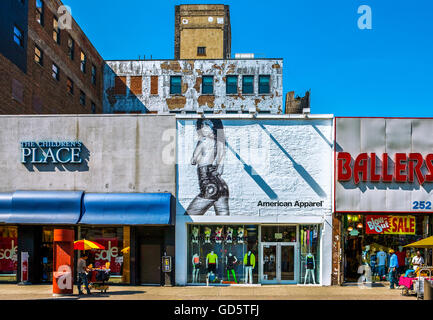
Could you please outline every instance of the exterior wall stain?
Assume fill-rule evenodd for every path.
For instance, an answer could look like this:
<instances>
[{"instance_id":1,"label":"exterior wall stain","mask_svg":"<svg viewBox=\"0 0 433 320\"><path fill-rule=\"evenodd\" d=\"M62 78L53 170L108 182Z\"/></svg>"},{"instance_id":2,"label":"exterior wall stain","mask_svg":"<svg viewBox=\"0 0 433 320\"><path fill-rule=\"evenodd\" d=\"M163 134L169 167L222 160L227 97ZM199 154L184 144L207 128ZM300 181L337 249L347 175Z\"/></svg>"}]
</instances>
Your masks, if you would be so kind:
<instances>
[{"instance_id":1,"label":"exterior wall stain","mask_svg":"<svg viewBox=\"0 0 433 320\"><path fill-rule=\"evenodd\" d=\"M227 111L244 111L253 106L262 112L274 114L281 114L283 105L282 68L283 59L233 59L229 60L151 60L125 61L107 61L104 71L104 94L103 101L104 113L127 112L153 112L162 113L188 111L196 111L200 108L204 111L210 111L217 113L223 109ZM143 93L135 95L128 89L124 95L114 94L115 77L126 77L126 85L130 87L131 77L141 77L142 81ZM208 95L202 96L201 92L202 80L203 75L210 75L214 77L214 85L212 98ZM238 75L238 94L226 94L226 74L233 74ZM242 95L242 75L254 75L254 94ZM259 75L270 75L270 93L266 95L258 95L258 83ZM182 76L182 88L180 96L170 94L170 76ZM150 82L151 76L158 76L158 94L150 94ZM276 69L275 65L281 66Z\"/></svg>"}]
</instances>

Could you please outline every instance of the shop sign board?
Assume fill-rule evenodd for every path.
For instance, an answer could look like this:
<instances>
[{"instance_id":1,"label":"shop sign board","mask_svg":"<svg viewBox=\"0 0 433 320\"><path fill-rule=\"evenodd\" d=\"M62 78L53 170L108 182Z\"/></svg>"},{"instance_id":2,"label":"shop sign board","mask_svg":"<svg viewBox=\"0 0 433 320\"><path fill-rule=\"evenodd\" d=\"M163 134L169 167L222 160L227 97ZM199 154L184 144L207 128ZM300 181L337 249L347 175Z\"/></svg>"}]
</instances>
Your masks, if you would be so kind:
<instances>
[{"instance_id":1,"label":"shop sign board","mask_svg":"<svg viewBox=\"0 0 433 320\"><path fill-rule=\"evenodd\" d=\"M378 215L366 215L366 224L365 226L367 234L388 234L411 235L415 235L416 230L416 220L415 216L400 216Z\"/></svg>"},{"instance_id":2,"label":"shop sign board","mask_svg":"<svg viewBox=\"0 0 433 320\"><path fill-rule=\"evenodd\" d=\"M327 210L331 210L332 173L329 169L332 165L332 119L303 121L283 120L216 119L212 118L178 120L177 140L178 198L180 206L177 215L204 216L260 216L304 214L320 215Z\"/></svg>"},{"instance_id":3,"label":"shop sign board","mask_svg":"<svg viewBox=\"0 0 433 320\"><path fill-rule=\"evenodd\" d=\"M335 176L334 211L341 213L405 213L422 212L429 213L433 212L432 204L433 200L433 140L428 138L433 130L433 119L405 118L345 118L335 117Z\"/></svg>"},{"instance_id":4,"label":"shop sign board","mask_svg":"<svg viewBox=\"0 0 433 320\"><path fill-rule=\"evenodd\" d=\"M25 141L20 143L21 149L21 163L26 164L30 163L31 164L78 164L82 163L81 155L82 143L81 141L38 141L40 142L32 141Z\"/></svg>"}]
</instances>

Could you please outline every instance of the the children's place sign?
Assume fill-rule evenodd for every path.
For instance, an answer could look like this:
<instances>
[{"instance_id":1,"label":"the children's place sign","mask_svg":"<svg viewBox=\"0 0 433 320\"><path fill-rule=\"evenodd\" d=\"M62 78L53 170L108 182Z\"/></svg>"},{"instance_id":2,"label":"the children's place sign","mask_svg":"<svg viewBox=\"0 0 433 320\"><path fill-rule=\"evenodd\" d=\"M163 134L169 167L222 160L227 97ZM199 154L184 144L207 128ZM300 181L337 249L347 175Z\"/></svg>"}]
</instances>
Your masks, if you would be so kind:
<instances>
[{"instance_id":1,"label":"the children's place sign","mask_svg":"<svg viewBox=\"0 0 433 320\"><path fill-rule=\"evenodd\" d=\"M64 141L60 142L54 141L42 141L38 142L30 141L21 142L21 162L25 164L27 163L36 164L58 163L62 164L71 163L78 164L82 162L81 155L82 141Z\"/></svg>"},{"instance_id":2,"label":"the children's place sign","mask_svg":"<svg viewBox=\"0 0 433 320\"><path fill-rule=\"evenodd\" d=\"M366 218L366 234L400 234L415 235L416 220L414 216L401 216L379 215L367 215Z\"/></svg>"}]
</instances>

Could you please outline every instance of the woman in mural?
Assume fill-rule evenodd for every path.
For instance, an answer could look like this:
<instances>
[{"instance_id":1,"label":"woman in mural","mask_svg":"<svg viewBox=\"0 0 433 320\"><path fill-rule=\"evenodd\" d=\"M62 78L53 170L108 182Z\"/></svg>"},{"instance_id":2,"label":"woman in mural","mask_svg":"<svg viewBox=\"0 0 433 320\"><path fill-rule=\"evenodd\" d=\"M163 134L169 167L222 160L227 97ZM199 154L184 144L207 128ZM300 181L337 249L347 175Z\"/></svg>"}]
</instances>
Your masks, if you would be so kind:
<instances>
[{"instance_id":1,"label":"woman in mural","mask_svg":"<svg viewBox=\"0 0 433 320\"><path fill-rule=\"evenodd\" d=\"M222 121L218 119L199 119L196 124L196 128L199 138L192 157L191 164L197 166L197 170L200 192L188 206L186 214L193 215L204 215L210 207L214 207L215 215L229 215L229 204L228 206L229 190L227 184L221 177L223 173L223 161L225 154L226 143L225 138Z\"/></svg>"}]
</instances>

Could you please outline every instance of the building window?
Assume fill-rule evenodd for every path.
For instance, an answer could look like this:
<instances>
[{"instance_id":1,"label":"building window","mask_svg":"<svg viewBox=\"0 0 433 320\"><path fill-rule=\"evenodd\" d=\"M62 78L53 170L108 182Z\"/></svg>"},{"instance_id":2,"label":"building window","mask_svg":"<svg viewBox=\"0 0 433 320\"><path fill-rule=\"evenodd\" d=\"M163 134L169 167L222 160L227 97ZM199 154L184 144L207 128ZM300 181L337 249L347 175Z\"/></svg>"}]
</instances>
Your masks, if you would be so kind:
<instances>
[{"instance_id":1,"label":"building window","mask_svg":"<svg viewBox=\"0 0 433 320\"><path fill-rule=\"evenodd\" d=\"M83 73L87 72L86 71L86 66L87 58L86 54L82 51L81 50L80 59L80 68Z\"/></svg>"},{"instance_id":2,"label":"building window","mask_svg":"<svg viewBox=\"0 0 433 320\"><path fill-rule=\"evenodd\" d=\"M16 276L18 264L18 232L17 227L13 226L0 226L0 251L2 255L0 259L0 276L2 281L12 282L16 280Z\"/></svg>"},{"instance_id":3,"label":"building window","mask_svg":"<svg viewBox=\"0 0 433 320\"><path fill-rule=\"evenodd\" d=\"M206 47L197 47L197 56L206 56Z\"/></svg>"},{"instance_id":4,"label":"building window","mask_svg":"<svg viewBox=\"0 0 433 320\"><path fill-rule=\"evenodd\" d=\"M158 95L158 76L151 76L151 95Z\"/></svg>"},{"instance_id":5,"label":"building window","mask_svg":"<svg viewBox=\"0 0 433 320\"><path fill-rule=\"evenodd\" d=\"M36 0L36 21L41 25L43 25L44 21L44 4L42 0Z\"/></svg>"},{"instance_id":6,"label":"building window","mask_svg":"<svg viewBox=\"0 0 433 320\"><path fill-rule=\"evenodd\" d=\"M262 75L260 76L259 77L259 94L269 94L270 92L270 76L268 75Z\"/></svg>"},{"instance_id":7,"label":"building window","mask_svg":"<svg viewBox=\"0 0 433 320\"><path fill-rule=\"evenodd\" d=\"M15 24L14 29L14 39L15 43L21 47L25 46L24 45L24 40L23 33Z\"/></svg>"},{"instance_id":8,"label":"building window","mask_svg":"<svg viewBox=\"0 0 433 320\"><path fill-rule=\"evenodd\" d=\"M60 28L58 22L58 20L55 16L53 19L53 39L56 43L60 44Z\"/></svg>"},{"instance_id":9,"label":"building window","mask_svg":"<svg viewBox=\"0 0 433 320\"><path fill-rule=\"evenodd\" d=\"M254 92L254 76L243 76L242 79L242 93L245 94L253 94Z\"/></svg>"},{"instance_id":10,"label":"building window","mask_svg":"<svg viewBox=\"0 0 433 320\"><path fill-rule=\"evenodd\" d=\"M43 64L43 53L41 49L37 46L35 46L35 62L42 66Z\"/></svg>"},{"instance_id":11,"label":"building window","mask_svg":"<svg viewBox=\"0 0 433 320\"><path fill-rule=\"evenodd\" d=\"M200 283L202 284L206 283L207 277L210 283L218 283L221 281L228 281L236 283L246 283L248 278L248 283L257 283L260 260L258 246L258 225L227 225L223 226L207 225L195 225L188 225L188 241L187 246L188 254L188 275L187 282L196 284Z\"/></svg>"},{"instance_id":12,"label":"building window","mask_svg":"<svg viewBox=\"0 0 433 320\"><path fill-rule=\"evenodd\" d=\"M70 36L68 39L68 55L71 60L74 60L74 52L75 42Z\"/></svg>"},{"instance_id":13,"label":"building window","mask_svg":"<svg viewBox=\"0 0 433 320\"><path fill-rule=\"evenodd\" d=\"M96 66L92 64L91 75L91 83L94 85L96 85Z\"/></svg>"},{"instance_id":14,"label":"building window","mask_svg":"<svg viewBox=\"0 0 433 320\"><path fill-rule=\"evenodd\" d=\"M116 76L114 80L114 94L119 95L126 95L126 77L122 76Z\"/></svg>"},{"instance_id":15,"label":"building window","mask_svg":"<svg viewBox=\"0 0 433 320\"><path fill-rule=\"evenodd\" d=\"M142 93L142 77L140 76L131 76L130 81L130 93L134 94L135 95L141 95Z\"/></svg>"},{"instance_id":16,"label":"building window","mask_svg":"<svg viewBox=\"0 0 433 320\"><path fill-rule=\"evenodd\" d=\"M226 77L226 94L237 94L238 92L238 88L237 84L238 80L238 76L236 75L231 75Z\"/></svg>"},{"instance_id":17,"label":"building window","mask_svg":"<svg viewBox=\"0 0 433 320\"><path fill-rule=\"evenodd\" d=\"M17 80L16 79L12 79L12 98L18 102L20 103L24 103L24 88L22 84Z\"/></svg>"},{"instance_id":18,"label":"building window","mask_svg":"<svg viewBox=\"0 0 433 320\"><path fill-rule=\"evenodd\" d=\"M67 92L71 94L75 93L74 92L74 85L73 81L69 78L68 77L66 84L67 82Z\"/></svg>"},{"instance_id":19,"label":"building window","mask_svg":"<svg viewBox=\"0 0 433 320\"><path fill-rule=\"evenodd\" d=\"M182 80L181 76L171 76L170 79L170 94L175 95L180 95L182 90L181 85L182 87Z\"/></svg>"},{"instance_id":20,"label":"building window","mask_svg":"<svg viewBox=\"0 0 433 320\"><path fill-rule=\"evenodd\" d=\"M94 102L92 100L91 105L91 111L94 115L96 112L96 106Z\"/></svg>"},{"instance_id":21,"label":"building window","mask_svg":"<svg viewBox=\"0 0 433 320\"><path fill-rule=\"evenodd\" d=\"M52 76L55 80L59 80L59 70L57 65L53 63L52 68Z\"/></svg>"},{"instance_id":22,"label":"building window","mask_svg":"<svg viewBox=\"0 0 433 320\"><path fill-rule=\"evenodd\" d=\"M86 102L86 95L81 89L80 92L80 104L84 106L85 106Z\"/></svg>"},{"instance_id":23,"label":"building window","mask_svg":"<svg viewBox=\"0 0 433 320\"><path fill-rule=\"evenodd\" d=\"M203 76L202 79L202 94L213 94L213 76Z\"/></svg>"}]
</instances>

